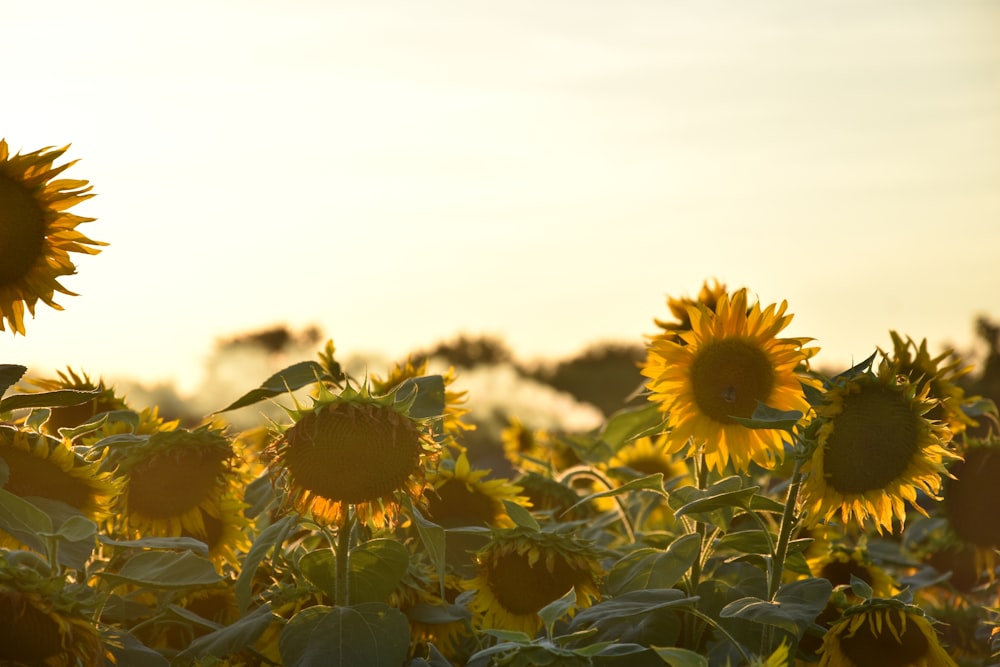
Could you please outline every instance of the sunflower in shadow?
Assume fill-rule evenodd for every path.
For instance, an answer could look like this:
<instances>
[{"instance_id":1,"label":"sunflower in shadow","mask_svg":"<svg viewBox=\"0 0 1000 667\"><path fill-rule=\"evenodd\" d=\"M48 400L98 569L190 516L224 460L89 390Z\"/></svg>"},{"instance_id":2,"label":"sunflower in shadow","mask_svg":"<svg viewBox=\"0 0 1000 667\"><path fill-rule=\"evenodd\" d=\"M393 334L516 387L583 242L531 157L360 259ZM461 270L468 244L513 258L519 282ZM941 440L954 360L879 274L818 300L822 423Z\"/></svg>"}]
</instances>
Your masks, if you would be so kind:
<instances>
[{"instance_id":1,"label":"sunflower in shadow","mask_svg":"<svg viewBox=\"0 0 1000 667\"><path fill-rule=\"evenodd\" d=\"M489 543L475 555L479 573L476 577L464 582L465 589L476 591L468 604L480 628L521 631L533 636L543 625L538 613L542 608L574 590L576 608L588 608L599 596L599 585L603 572L599 562L600 554L593 546L573 536L573 525L563 524L554 530L537 531L521 528L494 531Z\"/></svg>"},{"instance_id":2,"label":"sunflower in shadow","mask_svg":"<svg viewBox=\"0 0 1000 667\"><path fill-rule=\"evenodd\" d=\"M945 463L958 457L946 447L952 437L946 425L928 420L925 415L938 402L928 397L929 386L921 390L904 376L886 359L882 359L877 372L867 371L840 381L825 393L823 405L817 407L815 425L817 446L803 469L808 475L803 486L803 501L808 525L831 520L839 514L845 527L855 521L860 526L870 517L879 532L893 531L893 520L905 523L907 504L926 516L926 511L917 503L918 491L936 499L941 487L941 476L946 474Z\"/></svg>"},{"instance_id":3,"label":"sunflower in shadow","mask_svg":"<svg viewBox=\"0 0 1000 667\"><path fill-rule=\"evenodd\" d=\"M527 507L531 504L527 497L519 495L523 489L504 478L487 479L490 469L475 469L471 466L465 453L460 453L457 458L443 457L436 468L428 477L430 487L425 495L427 518L444 527L481 526L512 528L514 524L507 514L504 504L505 500Z\"/></svg>"},{"instance_id":4,"label":"sunflower in shadow","mask_svg":"<svg viewBox=\"0 0 1000 667\"><path fill-rule=\"evenodd\" d=\"M28 552L3 552L0 561L0 664L26 667L63 666L98 667L104 665L106 654L98 627L93 620L93 607L69 588L63 578L46 575L47 565Z\"/></svg>"},{"instance_id":5,"label":"sunflower in shadow","mask_svg":"<svg viewBox=\"0 0 1000 667\"><path fill-rule=\"evenodd\" d=\"M69 208L93 196L87 181L55 178L75 163L69 162L57 167L53 164L64 155L68 147L58 149L46 148L29 153L11 155L6 141L0 138L0 331L4 330L5 320L15 334L25 334L24 321L25 308L32 316L38 299L59 311L62 307L53 301L55 291L74 296L58 282L60 277L74 274L76 269L69 253L96 254L101 251L95 247L107 244L89 239L76 229L78 225L94 220L67 213Z\"/></svg>"},{"instance_id":6,"label":"sunflower in shadow","mask_svg":"<svg viewBox=\"0 0 1000 667\"><path fill-rule=\"evenodd\" d=\"M872 598L847 610L839 621L834 623L824 637L820 653L819 667L958 667L954 661L943 648L931 622L920 608L894 599Z\"/></svg>"},{"instance_id":7,"label":"sunflower in shadow","mask_svg":"<svg viewBox=\"0 0 1000 667\"><path fill-rule=\"evenodd\" d=\"M67 368L65 372L57 371L58 378L31 378L27 382L43 391L73 390L92 391L99 392L95 398L78 405L50 408L49 418L41 425L42 431L51 435L57 435L60 428L76 428L99 414L117 410L124 410L128 407L124 398L116 393L113 388L107 387L102 378L95 382L84 372L78 374L71 368Z\"/></svg>"},{"instance_id":8,"label":"sunflower in shadow","mask_svg":"<svg viewBox=\"0 0 1000 667\"><path fill-rule=\"evenodd\" d=\"M944 481L942 493L944 501L943 505L949 531L957 538L956 542L971 550L973 555L973 566L978 580L984 576L991 580L995 577L997 551L1000 547L1000 517L994 509L1000 507L1000 437L992 435L982 439L969 439L961 449L962 460L956 461L949 467L949 475Z\"/></svg>"},{"instance_id":9,"label":"sunflower in shadow","mask_svg":"<svg viewBox=\"0 0 1000 667\"><path fill-rule=\"evenodd\" d=\"M408 415L408 399L397 401L397 391L375 397L365 385L358 389L349 386L335 395L325 385L320 387L311 407L287 410L294 422L280 429L277 438L264 453L273 478L287 493L286 500L297 512L310 514L320 524L344 526L352 510L359 522L374 527L388 527L396 524L404 496L415 500L421 498L427 485L426 466L439 453L439 446L430 435L427 422Z\"/></svg>"},{"instance_id":10,"label":"sunflower in shadow","mask_svg":"<svg viewBox=\"0 0 1000 667\"><path fill-rule=\"evenodd\" d=\"M0 427L0 459L7 468L7 479L3 487L6 491L25 498L37 497L61 502L73 508L92 520L100 521L106 514L110 500L117 492L117 486L108 474L101 472L97 463L87 461L75 453L68 442L23 428L5 425ZM0 545L17 547L19 543L6 533L0 530Z\"/></svg>"},{"instance_id":11,"label":"sunflower in shadow","mask_svg":"<svg viewBox=\"0 0 1000 667\"><path fill-rule=\"evenodd\" d=\"M788 304L772 305L762 310L759 303L749 305L747 290L741 289L733 294L721 296L714 311L703 304L688 307L691 330L680 334L680 343L671 335L652 336L641 373L649 378L650 399L659 403L666 415L671 452L701 451L708 468L722 472L730 462L736 471L746 471L752 462L770 468L783 457L782 431L767 429L747 429L732 418L750 418L759 402L780 410L806 412L809 408L801 385L814 382L797 371L818 349L804 347L809 339L776 337L793 319L786 311Z\"/></svg>"}]
</instances>

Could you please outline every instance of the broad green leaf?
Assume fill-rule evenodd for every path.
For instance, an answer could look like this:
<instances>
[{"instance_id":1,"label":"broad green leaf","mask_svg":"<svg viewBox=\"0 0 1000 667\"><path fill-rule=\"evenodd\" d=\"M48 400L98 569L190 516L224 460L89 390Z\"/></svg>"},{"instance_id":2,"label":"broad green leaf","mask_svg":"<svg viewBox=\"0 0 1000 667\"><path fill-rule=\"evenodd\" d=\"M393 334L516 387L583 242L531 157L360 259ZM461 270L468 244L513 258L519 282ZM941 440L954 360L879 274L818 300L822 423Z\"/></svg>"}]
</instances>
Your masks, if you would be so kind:
<instances>
[{"instance_id":1,"label":"broad green leaf","mask_svg":"<svg viewBox=\"0 0 1000 667\"><path fill-rule=\"evenodd\" d=\"M538 612L546 630L546 636L552 639L554 625L556 621L565 616L574 605L576 601L576 594L574 589L570 588L568 592L560 598L546 605Z\"/></svg>"},{"instance_id":2,"label":"broad green leaf","mask_svg":"<svg viewBox=\"0 0 1000 667\"><path fill-rule=\"evenodd\" d=\"M242 614L249 608L252 598L251 589L253 578L260 563L272 549L279 548L288 532L294 527L298 520L298 515L290 514L277 521L260 532L244 559L243 564L235 585L235 595Z\"/></svg>"},{"instance_id":3,"label":"broad green leaf","mask_svg":"<svg viewBox=\"0 0 1000 667\"><path fill-rule=\"evenodd\" d=\"M852 573L850 576L850 587L853 593L860 598L865 599L871 599L873 595L873 589L869 584Z\"/></svg>"},{"instance_id":4,"label":"broad green leaf","mask_svg":"<svg viewBox=\"0 0 1000 667\"><path fill-rule=\"evenodd\" d=\"M101 534L97 538L103 544L121 548L148 549L172 549L180 551L190 551L203 556L207 556L209 552L207 545L200 540L188 537L147 537L134 540L114 540Z\"/></svg>"},{"instance_id":5,"label":"broad green leaf","mask_svg":"<svg viewBox=\"0 0 1000 667\"><path fill-rule=\"evenodd\" d=\"M279 651L285 667L399 667L406 661L409 650L410 634L406 617L398 610L378 602L342 607L312 606L298 613L286 624L279 638Z\"/></svg>"},{"instance_id":6,"label":"broad green leaf","mask_svg":"<svg viewBox=\"0 0 1000 667\"><path fill-rule=\"evenodd\" d=\"M672 647L659 647L653 646L651 647L662 660L671 667L708 667L708 661L706 657L687 649Z\"/></svg>"},{"instance_id":7,"label":"broad green leaf","mask_svg":"<svg viewBox=\"0 0 1000 667\"><path fill-rule=\"evenodd\" d=\"M349 567L349 593L351 602L356 605L371 602L385 602L405 575L409 565L409 553L404 545L394 539L376 539L361 544L350 551Z\"/></svg>"},{"instance_id":8,"label":"broad green leaf","mask_svg":"<svg viewBox=\"0 0 1000 667\"><path fill-rule=\"evenodd\" d=\"M0 364L0 396L3 396L9 388L21 379L27 370L25 366L13 364Z\"/></svg>"},{"instance_id":9,"label":"broad green leaf","mask_svg":"<svg viewBox=\"0 0 1000 667\"><path fill-rule=\"evenodd\" d=\"M774 429L792 432L803 416L802 412L796 410L786 411L780 410L757 401L755 409L750 418L730 417L733 421L751 429Z\"/></svg>"},{"instance_id":10,"label":"broad green leaf","mask_svg":"<svg viewBox=\"0 0 1000 667\"><path fill-rule=\"evenodd\" d=\"M425 552L438 575L440 594L444 598L446 554L446 533L443 527L426 519L413 505L408 496L403 499L410 514L413 518L422 544Z\"/></svg>"},{"instance_id":11,"label":"broad green leaf","mask_svg":"<svg viewBox=\"0 0 1000 667\"><path fill-rule=\"evenodd\" d=\"M94 540L97 532L97 527L96 523L82 515L77 515L69 518L62 523L56 533L60 537L71 542L77 542L87 540Z\"/></svg>"},{"instance_id":12,"label":"broad green leaf","mask_svg":"<svg viewBox=\"0 0 1000 667\"><path fill-rule=\"evenodd\" d=\"M767 555L771 554L778 538L772 535L769 540L768 536L761 529L754 529L727 533L720 539L717 550L723 552L728 550L740 552L746 554L758 554Z\"/></svg>"},{"instance_id":13,"label":"broad green leaf","mask_svg":"<svg viewBox=\"0 0 1000 667\"><path fill-rule=\"evenodd\" d=\"M540 526L535 518L531 515L529 511L519 504L503 498L503 503L507 513L517 526L536 532L540 531Z\"/></svg>"},{"instance_id":14,"label":"broad green leaf","mask_svg":"<svg viewBox=\"0 0 1000 667\"><path fill-rule=\"evenodd\" d=\"M589 608L580 611L575 615L570 629L574 630L591 625L603 619L621 619L650 612L654 610L692 605L697 599L686 597L683 591L671 588L633 591L605 600Z\"/></svg>"},{"instance_id":15,"label":"broad green leaf","mask_svg":"<svg viewBox=\"0 0 1000 667\"><path fill-rule=\"evenodd\" d=\"M640 437L657 433L663 430L665 419L664 413L660 411L658 404L650 402L642 406L620 410L609 417L606 424L600 434L600 438L611 447L614 452L629 442Z\"/></svg>"},{"instance_id":16,"label":"broad green leaf","mask_svg":"<svg viewBox=\"0 0 1000 667\"><path fill-rule=\"evenodd\" d=\"M0 400L0 412L28 408L51 407L65 407L79 405L94 399L102 392L98 389L90 390L61 389L53 391L23 394L16 394Z\"/></svg>"},{"instance_id":17,"label":"broad green leaf","mask_svg":"<svg viewBox=\"0 0 1000 667\"><path fill-rule=\"evenodd\" d=\"M51 534L54 528L52 520L47 514L32 503L4 489L0 489L0 528L9 533L32 548L38 548L42 545L37 536L41 534Z\"/></svg>"},{"instance_id":18,"label":"broad green leaf","mask_svg":"<svg viewBox=\"0 0 1000 667\"><path fill-rule=\"evenodd\" d=\"M863 361L831 378L826 384L828 388L836 384L842 380L848 380L864 373L869 372L878 354L878 349Z\"/></svg>"},{"instance_id":19,"label":"broad green leaf","mask_svg":"<svg viewBox=\"0 0 1000 667\"><path fill-rule=\"evenodd\" d=\"M213 413L216 414L242 408L287 392L296 390L318 381L333 379L319 363L311 361L304 361L292 365L276 373L268 378L257 388L245 394L229 405Z\"/></svg>"},{"instance_id":20,"label":"broad green leaf","mask_svg":"<svg viewBox=\"0 0 1000 667\"><path fill-rule=\"evenodd\" d=\"M47 515L56 529L53 533L40 533L40 535L59 538L57 553L57 560L63 566L82 571L90 559L96 547L97 526L77 509L63 502L49 498L33 496L24 498Z\"/></svg>"},{"instance_id":21,"label":"broad green leaf","mask_svg":"<svg viewBox=\"0 0 1000 667\"><path fill-rule=\"evenodd\" d=\"M737 508L747 508L751 499L760 487L754 486L736 490L707 494L703 497L697 498L675 509L675 516L679 517L684 515L709 513L719 510Z\"/></svg>"},{"instance_id":22,"label":"broad green leaf","mask_svg":"<svg viewBox=\"0 0 1000 667\"><path fill-rule=\"evenodd\" d=\"M127 631L119 627L109 627L105 630L107 634L103 645L114 657L113 664L130 667L169 667L170 663L162 654L149 648Z\"/></svg>"},{"instance_id":23,"label":"broad green leaf","mask_svg":"<svg viewBox=\"0 0 1000 667\"><path fill-rule=\"evenodd\" d=\"M532 637L523 631L515 631L496 629L484 629L485 633L505 643L528 644L532 643Z\"/></svg>"},{"instance_id":24,"label":"broad green leaf","mask_svg":"<svg viewBox=\"0 0 1000 667\"><path fill-rule=\"evenodd\" d=\"M989 398L978 398L977 400L965 403L960 403L959 406L963 413L968 416L974 418L988 415L997 416L998 412L997 406L993 400Z\"/></svg>"},{"instance_id":25,"label":"broad green leaf","mask_svg":"<svg viewBox=\"0 0 1000 667\"><path fill-rule=\"evenodd\" d=\"M231 624L194 640L189 647L176 656L181 659L187 658L192 659L210 655L221 658L244 649L252 645L267 628L276 617L272 612L268 602Z\"/></svg>"},{"instance_id":26,"label":"broad green leaf","mask_svg":"<svg viewBox=\"0 0 1000 667\"><path fill-rule=\"evenodd\" d=\"M643 548L634 550L614 564L608 576L607 585L611 593L616 596L632 591L651 589L669 589L684 576L698 557L700 545L699 535L689 534L676 539L664 550L652 548Z\"/></svg>"},{"instance_id":27,"label":"broad green leaf","mask_svg":"<svg viewBox=\"0 0 1000 667\"><path fill-rule=\"evenodd\" d=\"M127 560L118 572L101 572L97 575L116 585L128 583L144 587L168 589L210 585L222 581L211 561L187 551L179 552L147 551L138 553Z\"/></svg>"},{"instance_id":28,"label":"broad green leaf","mask_svg":"<svg viewBox=\"0 0 1000 667\"><path fill-rule=\"evenodd\" d=\"M332 550L327 548L318 548L304 554L298 561L298 568L308 581L319 589L331 600L336 599L336 558Z\"/></svg>"},{"instance_id":29,"label":"broad green leaf","mask_svg":"<svg viewBox=\"0 0 1000 667\"><path fill-rule=\"evenodd\" d=\"M444 379L440 374L408 379L402 383L396 393L396 402L407 405L407 412L410 416L418 419L438 417L444 413L445 405L445 384Z\"/></svg>"},{"instance_id":30,"label":"broad green leaf","mask_svg":"<svg viewBox=\"0 0 1000 667\"><path fill-rule=\"evenodd\" d=\"M633 480L622 485L608 490L587 495L574 504L563 513L568 512L595 499L616 496L636 491L651 491L667 498L667 493L664 488L663 483L663 473L655 473L648 476Z\"/></svg>"},{"instance_id":31,"label":"broad green leaf","mask_svg":"<svg viewBox=\"0 0 1000 667\"><path fill-rule=\"evenodd\" d=\"M828 580L821 578L811 578L796 581L782 586L773 602L754 597L744 597L725 606L720 613L721 618L740 618L763 624L776 626L798 637L812 623L828 602L833 587Z\"/></svg>"}]
</instances>

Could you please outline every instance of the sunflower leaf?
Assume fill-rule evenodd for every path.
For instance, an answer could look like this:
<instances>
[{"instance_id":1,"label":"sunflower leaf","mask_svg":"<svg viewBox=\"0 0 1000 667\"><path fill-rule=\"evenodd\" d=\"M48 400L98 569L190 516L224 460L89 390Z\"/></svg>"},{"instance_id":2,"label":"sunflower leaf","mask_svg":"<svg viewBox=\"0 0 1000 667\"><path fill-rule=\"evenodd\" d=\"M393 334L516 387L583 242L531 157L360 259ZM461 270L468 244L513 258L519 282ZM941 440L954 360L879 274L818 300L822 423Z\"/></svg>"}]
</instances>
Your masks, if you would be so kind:
<instances>
[{"instance_id":1,"label":"sunflower leaf","mask_svg":"<svg viewBox=\"0 0 1000 667\"><path fill-rule=\"evenodd\" d=\"M236 597L241 613L245 613L249 607L252 600L251 588L255 574L260 563L271 550L280 547L288 533L296 524L298 520L298 516L294 514L289 514L266 528L260 532L244 558L242 567L234 587Z\"/></svg>"},{"instance_id":2,"label":"sunflower leaf","mask_svg":"<svg viewBox=\"0 0 1000 667\"><path fill-rule=\"evenodd\" d=\"M810 578L796 581L781 587L773 602L751 596L738 599L725 606L719 613L721 618L740 618L762 624L775 626L787 631L797 637L810 626L828 602L833 586L826 578Z\"/></svg>"},{"instance_id":3,"label":"sunflower leaf","mask_svg":"<svg viewBox=\"0 0 1000 667\"><path fill-rule=\"evenodd\" d=\"M0 412L29 408L54 407L68 407L82 404L94 399L100 395L101 389L89 390L62 389L53 391L12 395L0 400Z\"/></svg>"},{"instance_id":4,"label":"sunflower leaf","mask_svg":"<svg viewBox=\"0 0 1000 667\"><path fill-rule=\"evenodd\" d=\"M502 500L507 513L517 526L536 532L540 531L540 526L536 519L531 515L529 511L519 504L506 499Z\"/></svg>"},{"instance_id":5,"label":"sunflower leaf","mask_svg":"<svg viewBox=\"0 0 1000 667\"><path fill-rule=\"evenodd\" d=\"M650 402L643 406L623 409L611 415L600 434L601 440L609 445L615 452L628 442L643 436L652 435L662 431L665 423L665 415L660 409L658 404Z\"/></svg>"},{"instance_id":6,"label":"sunflower leaf","mask_svg":"<svg viewBox=\"0 0 1000 667\"><path fill-rule=\"evenodd\" d=\"M774 429L792 432L803 416L803 412L795 410L784 411L767 405L757 400L755 409L750 418L731 417L733 421L750 429Z\"/></svg>"},{"instance_id":7,"label":"sunflower leaf","mask_svg":"<svg viewBox=\"0 0 1000 667\"><path fill-rule=\"evenodd\" d=\"M608 576L608 588L612 595L617 596L631 591L651 589L669 589L690 569L697 558L700 550L700 537L695 534L687 534L676 539L664 550L649 548L636 549L620 559L613 565Z\"/></svg>"},{"instance_id":8,"label":"sunflower leaf","mask_svg":"<svg viewBox=\"0 0 1000 667\"><path fill-rule=\"evenodd\" d=\"M546 605L539 610L538 613L543 622L546 632L546 636L551 640L553 636L555 623L567 613L574 606L576 599L575 589L572 588L560 598Z\"/></svg>"},{"instance_id":9,"label":"sunflower leaf","mask_svg":"<svg viewBox=\"0 0 1000 667\"><path fill-rule=\"evenodd\" d=\"M116 572L101 572L97 575L115 585L126 584L134 584L142 587L168 589L213 585L222 580L211 561L188 551L181 552L148 551L135 554Z\"/></svg>"},{"instance_id":10,"label":"sunflower leaf","mask_svg":"<svg viewBox=\"0 0 1000 667\"><path fill-rule=\"evenodd\" d=\"M11 386L18 382L27 370L25 366L13 364L0 364L0 397L2 397Z\"/></svg>"},{"instance_id":11,"label":"sunflower leaf","mask_svg":"<svg viewBox=\"0 0 1000 667\"><path fill-rule=\"evenodd\" d=\"M221 658L245 649L259 638L275 618L269 603L265 602L262 606L255 609L235 622L194 640L189 647L175 657L180 658L187 658L191 659L199 657L210 656Z\"/></svg>"},{"instance_id":12,"label":"sunflower leaf","mask_svg":"<svg viewBox=\"0 0 1000 667\"><path fill-rule=\"evenodd\" d=\"M279 649L283 664L289 667L308 667L314 665L333 667L397 667L406 661L410 639L409 627L405 616L398 610L379 602L342 607L312 606L298 613L286 624L280 635Z\"/></svg>"},{"instance_id":13,"label":"sunflower leaf","mask_svg":"<svg viewBox=\"0 0 1000 667\"><path fill-rule=\"evenodd\" d=\"M438 576L439 587L441 596L443 599L445 588L446 540L445 528L425 518L413 505L408 496L404 496L404 501L408 510L413 518L422 544Z\"/></svg>"},{"instance_id":14,"label":"sunflower leaf","mask_svg":"<svg viewBox=\"0 0 1000 667\"><path fill-rule=\"evenodd\" d=\"M635 491L652 491L664 497L668 495L663 485L663 473L658 472L638 479L633 480L615 488L587 495L583 497L577 502L563 512L564 514L595 499L616 496Z\"/></svg>"},{"instance_id":15,"label":"sunflower leaf","mask_svg":"<svg viewBox=\"0 0 1000 667\"><path fill-rule=\"evenodd\" d=\"M385 602L405 575L409 565L409 553L403 543L390 539L375 539L363 543L351 550L349 564L349 584L350 598L354 604L369 602Z\"/></svg>"},{"instance_id":16,"label":"sunflower leaf","mask_svg":"<svg viewBox=\"0 0 1000 667\"><path fill-rule=\"evenodd\" d=\"M414 418L419 419L438 417L444 413L446 402L446 389L443 375L432 375L408 379L399 386L395 393L395 403L405 405L407 414Z\"/></svg>"},{"instance_id":17,"label":"sunflower leaf","mask_svg":"<svg viewBox=\"0 0 1000 667\"><path fill-rule=\"evenodd\" d=\"M869 372L879 352L877 350L863 361L840 373L832 378L826 383L828 387L834 385L843 380L849 380L864 373Z\"/></svg>"},{"instance_id":18,"label":"sunflower leaf","mask_svg":"<svg viewBox=\"0 0 1000 667\"><path fill-rule=\"evenodd\" d=\"M663 662L673 667L708 667L708 661L706 657L687 649L672 647L659 647L653 646L651 647Z\"/></svg>"},{"instance_id":19,"label":"sunflower leaf","mask_svg":"<svg viewBox=\"0 0 1000 667\"><path fill-rule=\"evenodd\" d=\"M268 378L257 388L248 392L227 406L211 414L217 414L252 405L263 400L277 396L290 391L294 391L315 382L326 380L331 381L336 380L319 363L311 361L304 361L292 365L276 373Z\"/></svg>"},{"instance_id":20,"label":"sunflower leaf","mask_svg":"<svg viewBox=\"0 0 1000 667\"><path fill-rule=\"evenodd\" d=\"M34 549L45 551L41 541L38 537L39 534L51 534L53 530L53 521L46 513L30 502L4 489L0 489L0 528Z\"/></svg>"}]
</instances>

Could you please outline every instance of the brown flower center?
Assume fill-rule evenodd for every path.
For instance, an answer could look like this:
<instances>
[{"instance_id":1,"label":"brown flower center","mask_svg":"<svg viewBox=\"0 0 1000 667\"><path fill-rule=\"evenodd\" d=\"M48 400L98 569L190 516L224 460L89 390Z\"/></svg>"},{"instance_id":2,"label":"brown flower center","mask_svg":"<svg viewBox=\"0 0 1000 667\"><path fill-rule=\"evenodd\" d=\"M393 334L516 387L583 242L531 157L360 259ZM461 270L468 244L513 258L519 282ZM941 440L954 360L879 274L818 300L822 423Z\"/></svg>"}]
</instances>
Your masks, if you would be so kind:
<instances>
[{"instance_id":1,"label":"brown flower center","mask_svg":"<svg viewBox=\"0 0 1000 667\"><path fill-rule=\"evenodd\" d=\"M958 536L967 542L986 547L1000 546L1000 514L993 510L1000 505L1000 450L986 447L971 447L967 451L963 460L951 467L950 472L957 479L946 479L944 485L945 508L951 525Z\"/></svg>"},{"instance_id":2,"label":"brown flower center","mask_svg":"<svg viewBox=\"0 0 1000 667\"><path fill-rule=\"evenodd\" d=\"M872 575L868 568L860 564L852 558L845 562L837 559L832 560L824 565L821 569L819 576L828 580L834 586L850 584L852 575L871 585L873 581Z\"/></svg>"},{"instance_id":3,"label":"brown flower center","mask_svg":"<svg viewBox=\"0 0 1000 667\"><path fill-rule=\"evenodd\" d=\"M914 412L904 395L888 387L880 385L864 385L859 393L844 396L842 412L834 418L832 431L825 442L823 462L827 484L842 494L863 493L870 490L883 489L903 474L919 450L920 416Z\"/></svg>"},{"instance_id":4,"label":"brown flower center","mask_svg":"<svg viewBox=\"0 0 1000 667\"><path fill-rule=\"evenodd\" d=\"M758 346L747 340L739 338L729 338L711 342L695 353L690 370L690 379L696 403L701 413L719 423L732 423L732 416L748 418L754 413L757 401L767 402L776 381L774 368L767 354Z\"/></svg>"},{"instance_id":5,"label":"brown flower center","mask_svg":"<svg viewBox=\"0 0 1000 667\"><path fill-rule=\"evenodd\" d=\"M881 632L876 633L869 621L863 624L852 637L838 637L841 650L857 667L906 667L917 664L925 664L918 661L927 656L930 648L928 641L916 624L909 621L908 615L903 614L903 626L899 634L899 641L894 637L888 627L883 624ZM898 627L900 621L898 615L894 620Z\"/></svg>"},{"instance_id":6,"label":"brown flower center","mask_svg":"<svg viewBox=\"0 0 1000 667\"><path fill-rule=\"evenodd\" d=\"M157 454L135 465L130 472L128 487L128 504L130 509L144 516L155 519L176 517L190 510L210 496L214 488L220 485L219 476L223 474L229 454L220 448L204 448L192 446L180 446Z\"/></svg>"},{"instance_id":7,"label":"brown flower center","mask_svg":"<svg viewBox=\"0 0 1000 667\"><path fill-rule=\"evenodd\" d=\"M0 625L0 664L49 664L46 659L58 654L62 643L62 637L57 623L47 614L30 603L21 592L10 590L0 590L0 618L5 619Z\"/></svg>"},{"instance_id":8,"label":"brown flower center","mask_svg":"<svg viewBox=\"0 0 1000 667\"><path fill-rule=\"evenodd\" d=\"M5 487L8 491L22 497L36 496L57 500L78 509L83 509L88 503L90 496L90 490L86 482L65 472L55 464L49 461L12 447L0 448L0 456L9 466L9 479Z\"/></svg>"},{"instance_id":9,"label":"brown flower center","mask_svg":"<svg viewBox=\"0 0 1000 667\"><path fill-rule=\"evenodd\" d=\"M423 438L418 428L411 420L389 407L363 406L342 403L325 407L306 414L285 433L287 448L284 461L295 485L331 501L357 504L390 496L396 491L405 487L410 476L419 472Z\"/></svg>"},{"instance_id":10,"label":"brown flower center","mask_svg":"<svg viewBox=\"0 0 1000 667\"><path fill-rule=\"evenodd\" d=\"M25 276L41 255L44 242L46 225L44 212L23 184L0 172L0 286L11 284Z\"/></svg>"},{"instance_id":11,"label":"brown flower center","mask_svg":"<svg viewBox=\"0 0 1000 667\"><path fill-rule=\"evenodd\" d=\"M565 595L575 583L575 573L562 557L555 557L553 571L546 569L543 557L530 566L527 554L507 553L493 560L487 567L487 579L490 590L505 610L515 614L535 614L546 605Z\"/></svg>"},{"instance_id":12,"label":"brown flower center","mask_svg":"<svg viewBox=\"0 0 1000 667\"><path fill-rule=\"evenodd\" d=\"M443 527L475 526L491 524L497 517L496 501L484 494L469 490L464 482L450 478L440 488L427 494L429 518Z\"/></svg>"}]
</instances>

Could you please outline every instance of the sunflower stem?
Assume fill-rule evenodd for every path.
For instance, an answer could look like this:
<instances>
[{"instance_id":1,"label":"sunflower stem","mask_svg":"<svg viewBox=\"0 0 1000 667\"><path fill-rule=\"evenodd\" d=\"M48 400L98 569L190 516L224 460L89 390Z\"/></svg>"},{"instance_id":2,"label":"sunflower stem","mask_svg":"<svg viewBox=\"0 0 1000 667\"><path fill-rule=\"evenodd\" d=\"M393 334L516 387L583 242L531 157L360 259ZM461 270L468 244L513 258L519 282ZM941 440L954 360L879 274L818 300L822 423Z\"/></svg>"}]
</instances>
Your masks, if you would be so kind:
<instances>
[{"instance_id":1,"label":"sunflower stem","mask_svg":"<svg viewBox=\"0 0 1000 667\"><path fill-rule=\"evenodd\" d=\"M339 607L349 606L349 558L354 521L354 513L349 509L345 516L344 520L338 530L335 559L336 573L335 604Z\"/></svg>"},{"instance_id":2,"label":"sunflower stem","mask_svg":"<svg viewBox=\"0 0 1000 667\"><path fill-rule=\"evenodd\" d=\"M795 520L795 509L797 498L802 482L803 475L801 470L804 459L800 456L796 456L779 530L778 540L771 563L768 596L768 601L773 601L781 585L784 563L787 554L790 537Z\"/></svg>"},{"instance_id":3,"label":"sunflower stem","mask_svg":"<svg viewBox=\"0 0 1000 667\"><path fill-rule=\"evenodd\" d=\"M702 572L703 565L705 561L708 526L703 521L695 520L695 532L699 538L698 555L691 567L689 575L689 595L696 596ZM708 470L703 453L699 452L695 454L694 467L695 484L700 491L708 487ZM692 623L688 629L689 646L693 649L697 644L702 628Z\"/></svg>"}]
</instances>

